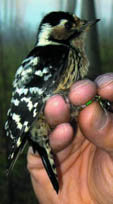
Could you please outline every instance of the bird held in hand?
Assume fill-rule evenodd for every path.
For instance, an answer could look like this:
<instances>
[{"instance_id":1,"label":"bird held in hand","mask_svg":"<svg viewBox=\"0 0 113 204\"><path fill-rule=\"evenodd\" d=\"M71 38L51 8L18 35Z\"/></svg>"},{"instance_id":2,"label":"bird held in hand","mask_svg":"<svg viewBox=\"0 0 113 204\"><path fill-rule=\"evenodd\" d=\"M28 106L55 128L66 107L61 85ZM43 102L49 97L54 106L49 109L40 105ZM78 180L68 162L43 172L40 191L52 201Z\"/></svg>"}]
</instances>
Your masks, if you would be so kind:
<instances>
[{"instance_id":1,"label":"bird held in hand","mask_svg":"<svg viewBox=\"0 0 113 204\"><path fill-rule=\"evenodd\" d=\"M15 162L20 154L24 148L27 142L32 146L34 153L38 152L52 184L57 193L59 189L58 178L54 160L54 156L50 145L48 136L51 132L51 128L46 121L44 114L44 109L46 102L48 98L55 94L59 94L66 98L68 94L70 88L73 83L78 80L83 79L86 75L88 71L88 61L84 49L85 35L91 26L95 24L99 20L89 21L83 20L72 14L65 12L51 12L44 17L41 22L39 26L35 47L32 50L24 60L21 65L17 70L13 84L13 90L10 108L8 112L8 118L5 125L6 133L10 141L10 153L8 159L9 160L8 175L15 163Z\"/></svg>"}]
</instances>

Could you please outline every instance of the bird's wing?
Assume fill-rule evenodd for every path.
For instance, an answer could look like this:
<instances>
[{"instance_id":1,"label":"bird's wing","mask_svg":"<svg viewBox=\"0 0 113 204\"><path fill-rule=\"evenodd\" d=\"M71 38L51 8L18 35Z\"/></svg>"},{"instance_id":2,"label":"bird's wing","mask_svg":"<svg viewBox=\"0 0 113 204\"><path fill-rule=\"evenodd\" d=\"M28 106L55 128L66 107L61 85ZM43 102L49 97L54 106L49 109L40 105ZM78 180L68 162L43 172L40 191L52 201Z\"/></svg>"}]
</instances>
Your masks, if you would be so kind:
<instances>
[{"instance_id":1,"label":"bird's wing","mask_svg":"<svg viewBox=\"0 0 113 204\"><path fill-rule=\"evenodd\" d=\"M36 71L38 68L38 55L37 57L31 56L24 60L22 64L18 69L16 73L14 82L13 83L13 90L10 109L8 111L8 115L7 113L8 118L5 124L6 135L8 136L9 146L9 155L8 159L9 163L9 170L13 169L14 164L25 145L27 140L27 136L32 123L36 118L38 113L38 105L39 107L38 99L40 99L41 91L43 90L36 87L27 87L27 86L33 79L34 77L34 80L36 75Z\"/></svg>"},{"instance_id":2,"label":"bird's wing","mask_svg":"<svg viewBox=\"0 0 113 204\"><path fill-rule=\"evenodd\" d=\"M57 52L57 54L54 53L54 58L52 62L51 61L51 55L53 55L53 48L52 51L47 50L44 57L44 55L45 49L40 52L39 52L36 47L31 53L22 63L21 65L18 69L16 73L14 82L13 83L13 90L11 104L10 108L8 112L8 119L5 124L6 134L10 140L11 145L10 146L9 161L9 165L13 167L15 161L25 145L28 135L28 133L30 129L33 122L44 106L44 102L42 102L43 98L47 98L51 95L52 89L55 85L58 74L59 70L62 70L64 64L59 62L57 55L61 58L61 53ZM48 51L49 55L47 53Z\"/></svg>"}]
</instances>

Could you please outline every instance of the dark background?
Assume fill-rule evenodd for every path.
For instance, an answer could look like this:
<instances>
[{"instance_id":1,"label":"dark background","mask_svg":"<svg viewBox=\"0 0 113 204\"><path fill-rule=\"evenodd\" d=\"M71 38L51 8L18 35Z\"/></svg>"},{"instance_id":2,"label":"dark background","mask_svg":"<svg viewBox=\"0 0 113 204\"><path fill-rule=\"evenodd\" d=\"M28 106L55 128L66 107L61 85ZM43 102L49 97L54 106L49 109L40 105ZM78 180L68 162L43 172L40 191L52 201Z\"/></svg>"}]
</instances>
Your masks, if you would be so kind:
<instances>
[{"instance_id":1,"label":"dark background","mask_svg":"<svg viewBox=\"0 0 113 204\"><path fill-rule=\"evenodd\" d=\"M49 11L54 10L60 10L69 11L75 13L83 18L87 19L91 19L100 18L101 20L96 27L92 29L88 35L86 43L87 51L90 61L90 70L89 75L92 79L102 73L112 72L113 68L113 4L112 0L94 0L68 0L70 1L64 0L46 0L46 2L43 2L43 7L41 1L33 0L22 0L24 1L16 0L1 0L0 11L0 204L21 204L19 203L35 204L38 202L35 197L31 184L30 177L26 167L26 159L27 147L24 152L20 157L14 168L13 173L9 178L6 177L5 172L7 164L8 145L4 131L4 123L6 119L6 114L9 106L10 96L11 98L12 83L14 76L16 70L24 58L32 48L35 42L35 38L37 31L38 25L43 15Z\"/></svg>"}]
</instances>

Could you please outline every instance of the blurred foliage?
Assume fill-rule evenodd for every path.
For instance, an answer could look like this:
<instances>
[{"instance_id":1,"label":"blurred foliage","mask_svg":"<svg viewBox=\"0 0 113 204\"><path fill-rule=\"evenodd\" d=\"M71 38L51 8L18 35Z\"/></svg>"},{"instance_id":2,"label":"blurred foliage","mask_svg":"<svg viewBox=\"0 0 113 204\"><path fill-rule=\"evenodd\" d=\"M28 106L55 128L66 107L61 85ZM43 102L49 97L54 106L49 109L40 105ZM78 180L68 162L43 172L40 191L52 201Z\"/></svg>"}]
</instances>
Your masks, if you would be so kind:
<instances>
[{"instance_id":1,"label":"blurred foliage","mask_svg":"<svg viewBox=\"0 0 113 204\"><path fill-rule=\"evenodd\" d=\"M100 51L101 55L102 67L102 73L113 72L113 41L111 40L108 41L104 40L106 41L103 40L102 44L101 42Z\"/></svg>"},{"instance_id":2,"label":"blurred foliage","mask_svg":"<svg viewBox=\"0 0 113 204\"><path fill-rule=\"evenodd\" d=\"M18 161L14 168L13 173L9 178L7 178L5 173L6 171L6 162L4 162L4 160L6 161L5 152L0 152L0 195L2 195L0 198L0 203L3 204L9 204L7 203L14 204L26 203L29 204L36 204L37 202L31 184L30 177L26 168L26 161L25 163L26 157L26 153L23 154Z\"/></svg>"}]
</instances>

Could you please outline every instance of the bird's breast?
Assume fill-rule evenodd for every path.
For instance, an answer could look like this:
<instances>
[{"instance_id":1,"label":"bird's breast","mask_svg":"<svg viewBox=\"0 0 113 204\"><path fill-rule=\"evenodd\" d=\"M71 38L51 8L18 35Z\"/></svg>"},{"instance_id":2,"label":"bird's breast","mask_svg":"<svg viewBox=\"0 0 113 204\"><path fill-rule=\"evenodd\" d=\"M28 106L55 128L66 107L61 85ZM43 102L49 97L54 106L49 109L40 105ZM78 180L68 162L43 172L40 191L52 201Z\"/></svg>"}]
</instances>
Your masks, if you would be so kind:
<instances>
[{"instance_id":1,"label":"bird's breast","mask_svg":"<svg viewBox=\"0 0 113 204\"><path fill-rule=\"evenodd\" d=\"M79 56L77 56L76 52L72 49L71 48L68 55L68 59L67 62L66 67L63 73L60 77L60 79L57 87L54 92L54 94L59 93L59 92L68 90L72 85L75 81L79 79L79 75L80 61Z\"/></svg>"}]
</instances>

